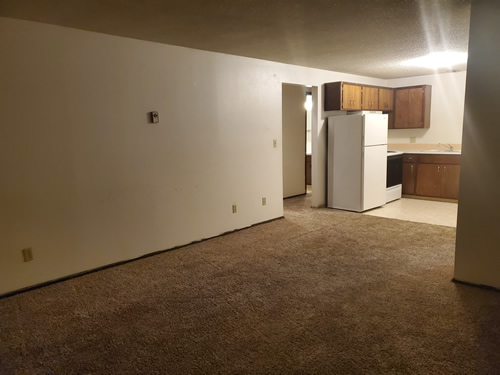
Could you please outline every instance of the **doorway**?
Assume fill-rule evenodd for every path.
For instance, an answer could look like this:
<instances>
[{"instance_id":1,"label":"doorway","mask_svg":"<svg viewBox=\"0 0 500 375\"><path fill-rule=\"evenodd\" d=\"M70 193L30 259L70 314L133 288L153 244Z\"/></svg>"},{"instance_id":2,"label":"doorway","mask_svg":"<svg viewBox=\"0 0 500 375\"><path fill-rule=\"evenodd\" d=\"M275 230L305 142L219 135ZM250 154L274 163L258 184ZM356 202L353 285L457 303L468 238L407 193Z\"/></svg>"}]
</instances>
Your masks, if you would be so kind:
<instances>
[{"instance_id":1,"label":"doorway","mask_svg":"<svg viewBox=\"0 0 500 375\"><path fill-rule=\"evenodd\" d=\"M306 98L304 106L306 111L306 164L305 168L306 188L306 192L311 195L312 191L312 103L312 93L310 90L306 92Z\"/></svg>"},{"instance_id":2,"label":"doorway","mask_svg":"<svg viewBox=\"0 0 500 375\"><path fill-rule=\"evenodd\" d=\"M304 85L288 84L282 83L282 152L283 174L283 197L286 198L312 193L312 181L311 177L312 173L312 113L313 102L311 88Z\"/></svg>"}]
</instances>

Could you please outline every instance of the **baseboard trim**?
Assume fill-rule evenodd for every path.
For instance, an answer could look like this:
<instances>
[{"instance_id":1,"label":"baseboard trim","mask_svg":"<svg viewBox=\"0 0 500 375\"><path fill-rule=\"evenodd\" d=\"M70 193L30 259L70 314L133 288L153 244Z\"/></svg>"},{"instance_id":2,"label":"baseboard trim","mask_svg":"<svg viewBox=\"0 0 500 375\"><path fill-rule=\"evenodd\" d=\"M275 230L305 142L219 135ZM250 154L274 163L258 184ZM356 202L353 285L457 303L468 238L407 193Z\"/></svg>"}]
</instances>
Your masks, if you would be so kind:
<instances>
[{"instance_id":1,"label":"baseboard trim","mask_svg":"<svg viewBox=\"0 0 500 375\"><path fill-rule=\"evenodd\" d=\"M498 288L486 285L481 284L477 284L469 282L458 280L454 278L451 281L457 284L460 284L477 288L494 291L496 292L500 292L500 288Z\"/></svg>"},{"instance_id":2,"label":"baseboard trim","mask_svg":"<svg viewBox=\"0 0 500 375\"><path fill-rule=\"evenodd\" d=\"M26 287L2 294L0 294L0 300L6 298L27 292L72 279L110 268L118 266L139 260L186 247L191 245L209 240L215 238L224 236L247 229L264 224L283 219L285 216L280 216L272 219L250 225L246 227L236 229L219 234L214 236L196 240L186 244L173 247L168 249L151 252L138 257L105 265L88 270L65 276L30 286Z\"/></svg>"},{"instance_id":3,"label":"baseboard trim","mask_svg":"<svg viewBox=\"0 0 500 375\"><path fill-rule=\"evenodd\" d=\"M326 203L322 203L324 204L316 205L312 205L311 208L327 208L327 207Z\"/></svg>"},{"instance_id":4,"label":"baseboard trim","mask_svg":"<svg viewBox=\"0 0 500 375\"><path fill-rule=\"evenodd\" d=\"M403 198L415 199L420 200L424 200L435 201L451 203L458 203L458 200L456 199L439 198L435 197L420 196L414 195L403 194L402 197Z\"/></svg>"},{"instance_id":5,"label":"baseboard trim","mask_svg":"<svg viewBox=\"0 0 500 375\"><path fill-rule=\"evenodd\" d=\"M298 197L302 197L306 195L307 195L307 191L304 193L303 193L287 197L282 198L285 200L285 199L289 199Z\"/></svg>"}]
</instances>

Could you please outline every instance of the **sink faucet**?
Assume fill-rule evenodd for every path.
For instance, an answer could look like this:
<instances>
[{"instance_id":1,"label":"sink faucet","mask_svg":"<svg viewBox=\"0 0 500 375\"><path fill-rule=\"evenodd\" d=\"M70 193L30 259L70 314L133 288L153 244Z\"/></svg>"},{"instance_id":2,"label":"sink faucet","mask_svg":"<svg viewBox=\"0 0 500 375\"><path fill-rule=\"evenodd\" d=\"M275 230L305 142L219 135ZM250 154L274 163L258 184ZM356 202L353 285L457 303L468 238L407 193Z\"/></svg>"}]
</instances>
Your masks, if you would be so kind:
<instances>
[{"instance_id":1,"label":"sink faucet","mask_svg":"<svg viewBox=\"0 0 500 375\"><path fill-rule=\"evenodd\" d=\"M446 144L438 143L438 146L441 145L445 146L447 149L446 151L454 151L454 147L450 144Z\"/></svg>"}]
</instances>

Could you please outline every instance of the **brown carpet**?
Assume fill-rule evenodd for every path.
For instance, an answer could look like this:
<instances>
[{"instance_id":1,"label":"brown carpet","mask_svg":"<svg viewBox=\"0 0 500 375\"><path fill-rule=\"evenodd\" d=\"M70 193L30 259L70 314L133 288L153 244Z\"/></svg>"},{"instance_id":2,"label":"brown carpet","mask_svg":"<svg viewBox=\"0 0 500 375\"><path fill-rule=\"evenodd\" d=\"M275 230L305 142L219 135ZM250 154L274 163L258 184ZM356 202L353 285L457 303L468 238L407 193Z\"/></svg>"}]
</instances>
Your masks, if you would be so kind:
<instances>
[{"instance_id":1,"label":"brown carpet","mask_svg":"<svg viewBox=\"0 0 500 375\"><path fill-rule=\"evenodd\" d=\"M194 373L377 374L500 374L500 293L452 283L455 232L453 228L406 222L326 209L310 209L303 198L286 200L285 218L207 241L0 300L0 374L187 374Z\"/></svg>"}]
</instances>

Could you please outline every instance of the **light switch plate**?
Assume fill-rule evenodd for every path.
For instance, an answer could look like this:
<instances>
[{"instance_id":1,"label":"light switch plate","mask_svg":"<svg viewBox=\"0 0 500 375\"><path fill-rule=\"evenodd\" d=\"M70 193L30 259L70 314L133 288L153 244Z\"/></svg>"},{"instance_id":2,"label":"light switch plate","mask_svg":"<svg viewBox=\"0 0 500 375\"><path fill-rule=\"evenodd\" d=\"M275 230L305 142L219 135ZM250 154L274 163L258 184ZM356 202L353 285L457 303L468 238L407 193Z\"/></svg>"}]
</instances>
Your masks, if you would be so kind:
<instances>
[{"instance_id":1,"label":"light switch plate","mask_svg":"<svg viewBox=\"0 0 500 375\"><path fill-rule=\"evenodd\" d=\"M156 111L152 111L151 113L150 111L151 122L154 123L158 123L159 121L159 113Z\"/></svg>"}]
</instances>

